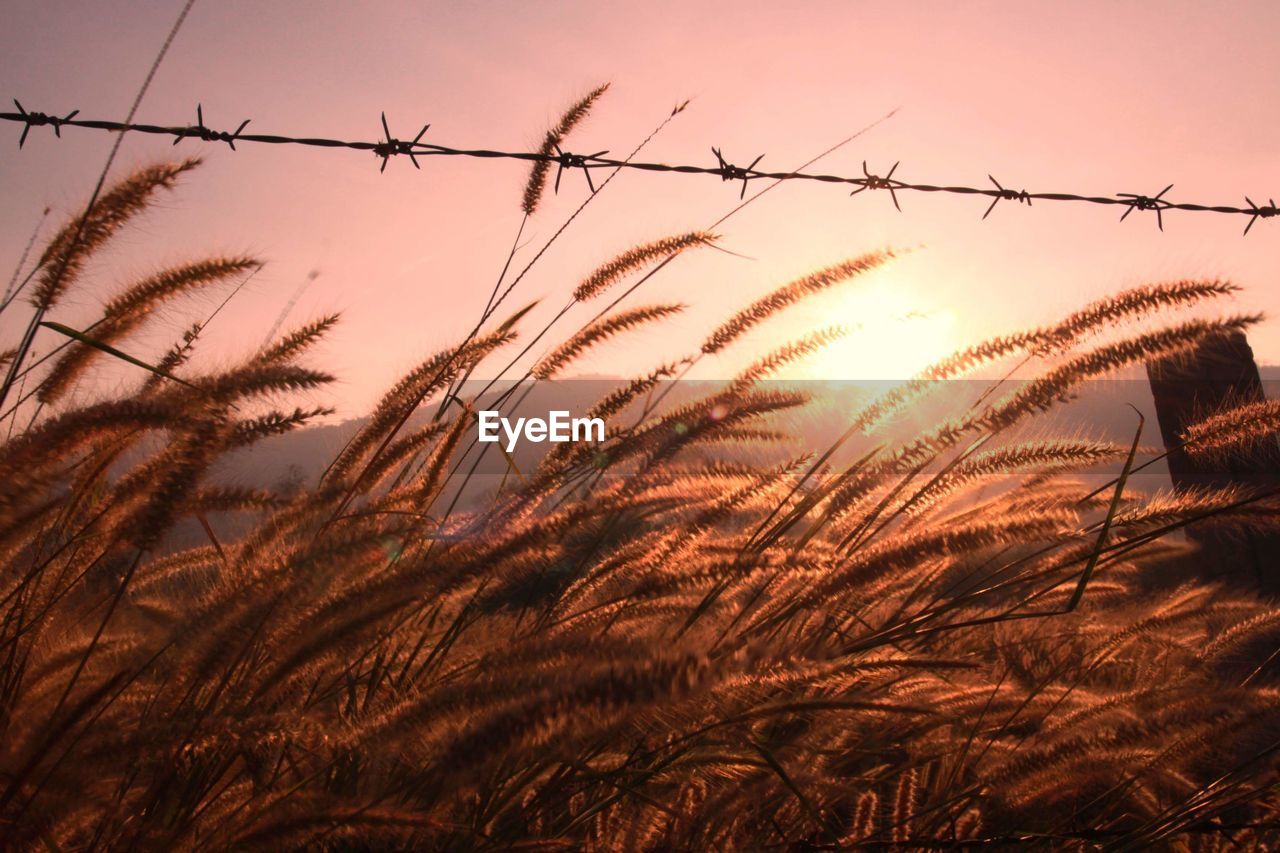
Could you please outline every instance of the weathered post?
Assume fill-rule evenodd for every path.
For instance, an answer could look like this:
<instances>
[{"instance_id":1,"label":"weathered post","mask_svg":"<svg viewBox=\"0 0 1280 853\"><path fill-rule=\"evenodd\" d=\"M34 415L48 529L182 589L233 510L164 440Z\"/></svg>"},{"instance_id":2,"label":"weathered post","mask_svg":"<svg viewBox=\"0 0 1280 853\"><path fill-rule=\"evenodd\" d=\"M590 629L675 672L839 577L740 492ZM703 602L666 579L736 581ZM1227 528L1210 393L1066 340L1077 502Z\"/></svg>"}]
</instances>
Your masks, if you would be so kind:
<instances>
[{"instance_id":1,"label":"weathered post","mask_svg":"<svg viewBox=\"0 0 1280 853\"><path fill-rule=\"evenodd\" d=\"M1237 485L1252 488L1280 485L1280 455L1264 452L1210 460L1193 458L1180 447L1185 427L1230 403L1248 403L1266 398L1254 355L1243 332L1234 331L1205 338L1192 352L1149 362L1147 370L1174 490L1182 491L1197 488ZM1259 530L1219 525L1209 521L1188 526L1188 537L1201 546L1195 561L1196 572L1207 579L1220 579L1256 586L1270 593L1280 593L1280 536Z\"/></svg>"}]
</instances>

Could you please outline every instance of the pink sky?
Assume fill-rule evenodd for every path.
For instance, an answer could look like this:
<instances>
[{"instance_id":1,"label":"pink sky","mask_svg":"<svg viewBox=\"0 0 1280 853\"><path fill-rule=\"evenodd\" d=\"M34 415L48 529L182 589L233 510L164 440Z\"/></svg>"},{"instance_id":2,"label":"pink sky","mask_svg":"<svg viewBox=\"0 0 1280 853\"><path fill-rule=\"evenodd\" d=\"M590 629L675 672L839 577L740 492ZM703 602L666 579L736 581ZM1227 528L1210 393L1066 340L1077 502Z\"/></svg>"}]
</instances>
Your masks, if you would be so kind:
<instances>
[{"instance_id":1,"label":"pink sky","mask_svg":"<svg viewBox=\"0 0 1280 853\"><path fill-rule=\"evenodd\" d=\"M602 80L614 87L573 142L576 149L626 151L682 99L694 102L645 153L650 159L711 164L712 144L739 161L766 154L762 166L789 169L897 106L899 115L822 163L823 171L856 174L863 159L908 181L982 185L989 171L1009 187L1100 194L1155 192L1172 182L1176 198L1225 205L1279 196L1280 6L1275 3L650 3L641 4L241 2L200 0L171 50L138 116L161 125L193 121L197 101L215 127L251 118L256 132L373 139L382 109L402 136L431 121L428 139L457 146L531 147L569 101ZM584 371L627 374L688 351L720 319L755 295L819 265L882 246L925 247L870 281L795 313L757 339L769 343L814 324L867 322L870 343L820 363L830 375L873 376L905 367L915 353L1052 319L1089 299L1142 281L1201 276L1227 277L1248 288L1239 306L1280 315L1280 221L1261 222L1243 239L1243 218L1172 212L1162 235L1147 215L1117 223L1121 209L1042 202L1030 210L1007 202L982 223L982 200L906 194L899 214L885 195L790 183L727 223L722 245L753 260L713 252L677 261L636 299L687 301L687 315L581 364ZM176 153L207 155L207 164L120 242L92 291L74 293L58 318L86 323L124 275L205 252L250 250L271 262L209 332L208 359L227 359L260 341L310 269L322 271L290 316L291 323L340 309L345 321L321 355L342 377L332 394L346 414L358 413L420 356L457 340L483 304L517 226L526 166L513 162L429 159L419 173L402 159L381 175L371 154L247 145L238 152L187 140ZM20 2L8 3L0 43L0 95L51 113L77 108L88 118L122 118L179 2ZM631 174L615 180L511 299L512 307L541 296L558 308L579 277L632 242L707 225L737 203L737 189L710 177ZM5 127L0 159L0 257L10 270L45 204L72 211L90 189L111 142L106 134L68 129L57 143L45 127L19 152L17 127ZM210 296L172 310L129 345L138 354L155 353L217 300ZM582 176L572 175L525 232L540 246L584 195ZM176 154L167 141L137 136L126 139L120 168ZM1261 361L1280 362L1280 325L1269 321L1250 335ZM909 310L934 318L886 335L883 319ZM708 366L706 375L725 375L748 348ZM18 317L0 320L0 335L12 337ZM903 340L887 363L870 355Z\"/></svg>"}]
</instances>

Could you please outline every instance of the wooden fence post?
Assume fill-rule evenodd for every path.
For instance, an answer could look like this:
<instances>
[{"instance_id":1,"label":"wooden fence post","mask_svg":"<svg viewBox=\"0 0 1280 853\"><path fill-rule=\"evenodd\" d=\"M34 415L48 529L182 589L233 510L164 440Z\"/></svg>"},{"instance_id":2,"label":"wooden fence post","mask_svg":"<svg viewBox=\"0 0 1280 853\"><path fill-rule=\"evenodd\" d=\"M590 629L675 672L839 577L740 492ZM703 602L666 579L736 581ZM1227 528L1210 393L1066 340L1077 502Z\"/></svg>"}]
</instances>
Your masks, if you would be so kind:
<instances>
[{"instance_id":1,"label":"wooden fence post","mask_svg":"<svg viewBox=\"0 0 1280 853\"><path fill-rule=\"evenodd\" d=\"M1180 448L1184 428L1231 402L1246 403L1266 398L1253 353L1243 332L1234 331L1205 338L1191 353L1152 361L1146 367L1175 491L1236 485L1252 488L1280 485L1280 456L1273 445L1252 455L1198 461ZM1195 561L1196 572L1207 579L1223 579L1258 587L1269 593L1280 593L1280 534L1232 525L1215 524L1211 520L1187 527L1188 537L1201 546Z\"/></svg>"}]
</instances>

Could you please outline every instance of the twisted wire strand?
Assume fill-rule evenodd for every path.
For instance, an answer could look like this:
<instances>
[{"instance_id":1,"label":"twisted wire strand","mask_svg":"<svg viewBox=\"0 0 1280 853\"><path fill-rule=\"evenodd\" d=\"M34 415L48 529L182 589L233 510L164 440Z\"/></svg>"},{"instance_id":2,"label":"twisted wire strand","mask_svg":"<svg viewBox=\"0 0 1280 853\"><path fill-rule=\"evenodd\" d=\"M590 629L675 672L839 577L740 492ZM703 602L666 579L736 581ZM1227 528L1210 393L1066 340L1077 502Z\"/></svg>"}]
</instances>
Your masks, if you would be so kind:
<instances>
[{"instance_id":1,"label":"twisted wire strand","mask_svg":"<svg viewBox=\"0 0 1280 853\"><path fill-rule=\"evenodd\" d=\"M187 138L228 145L234 151L238 142L369 151L382 161L381 170L392 157L406 156L420 169L419 158L450 156L548 162L557 166L556 187L564 170L583 170L590 192L596 189L589 175L592 169L626 169L644 172L711 175L725 181L742 182L741 194L750 180L797 180L852 186L851 196L866 191L888 191L896 209L901 210L898 193L938 193L976 196L991 200L983 215L985 220L1002 200L1031 206L1037 201L1084 203L1125 208L1121 221L1135 211L1154 212L1159 229L1163 231L1163 214L1170 210L1249 216L1243 233L1247 235L1258 219L1271 219L1279 212L1273 198L1260 205L1246 195L1244 205L1209 204L1165 198L1172 184L1155 194L1119 193L1110 196L1051 191L1031 191L1006 187L989 173L990 186L919 183L896 178L897 162L884 176L871 171L864 160L861 175L843 175L795 171L775 171L758 168L764 155L756 156L749 166L737 166L726 158L719 148L711 148L716 162L704 165L630 161L607 157L607 151L584 155L560 150L553 154L495 149L456 147L422 140L431 125L425 125L412 140L393 137L384 112L382 119L383 138L376 140L351 140L245 132L250 120L241 121L235 130L217 130L205 124L202 107L197 107L197 123L186 125L162 125L79 118L79 109L62 116L27 109L15 99L16 112L0 112L0 120L22 124L19 147L24 146L32 128L49 126L58 139L64 126L118 133L126 132L173 137L175 145Z\"/></svg>"}]
</instances>

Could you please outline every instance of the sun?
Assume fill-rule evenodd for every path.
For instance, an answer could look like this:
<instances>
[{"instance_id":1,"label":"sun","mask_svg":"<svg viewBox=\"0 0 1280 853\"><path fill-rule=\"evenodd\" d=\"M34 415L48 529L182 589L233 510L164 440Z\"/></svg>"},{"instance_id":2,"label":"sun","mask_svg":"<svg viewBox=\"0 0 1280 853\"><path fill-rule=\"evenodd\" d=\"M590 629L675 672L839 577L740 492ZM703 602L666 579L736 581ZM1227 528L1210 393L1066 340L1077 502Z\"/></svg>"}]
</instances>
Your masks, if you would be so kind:
<instances>
[{"instance_id":1,"label":"sun","mask_svg":"<svg viewBox=\"0 0 1280 853\"><path fill-rule=\"evenodd\" d=\"M846 334L806 361L800 371L805 378L823 380L855 380L900 381L910 378L926 367L954 352L957 346L956 318L950 311L925 304L894 281L884 280L865 288L852 288L835 298L824 314L825 322L842 326Z\"/></svg>"}]
</instances>

